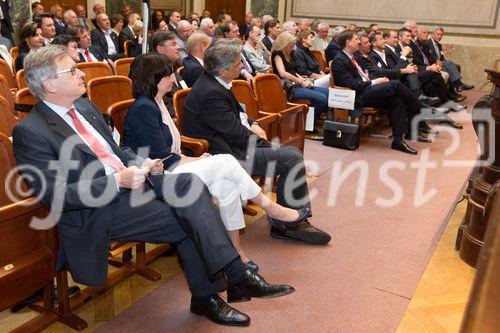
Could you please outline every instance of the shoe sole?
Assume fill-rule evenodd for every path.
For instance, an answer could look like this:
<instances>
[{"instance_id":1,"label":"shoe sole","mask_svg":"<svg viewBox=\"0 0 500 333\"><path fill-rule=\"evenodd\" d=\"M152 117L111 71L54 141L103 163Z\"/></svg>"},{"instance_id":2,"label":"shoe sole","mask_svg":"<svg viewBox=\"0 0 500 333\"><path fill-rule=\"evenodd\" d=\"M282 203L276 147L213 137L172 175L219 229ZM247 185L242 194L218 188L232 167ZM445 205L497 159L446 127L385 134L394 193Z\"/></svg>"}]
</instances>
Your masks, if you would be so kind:
<instances>
[{"instance_id":1,"label":"shoe sole","mask_svg":"<svg viewBox=\"0 0 500 333\"><path fill-rule=\"evenodd\" d=\"M271 237L278 239L286 240L290 240L300 242L302 242L313 245L325 245L329 243L331 239L326 242L322 241L313 241L303 240L305 239L289 236L282 236L271 233Z\"/></svg>"},{"instance_id":2,"label":"shoe sole","mask_svg":"<svg viewBox=\"0 0 500 333\"><path fill-rule=\"evenodd\" d=\"M216 321L213 320L207 317L203 312L199 312L190 308L190 312L194 314L199 316L203 316L213 322L220 325L229 326L233 326L242 327L249 326L251 321L250 319L248 323L227 323Z\"/></svg>"}]
</instances>

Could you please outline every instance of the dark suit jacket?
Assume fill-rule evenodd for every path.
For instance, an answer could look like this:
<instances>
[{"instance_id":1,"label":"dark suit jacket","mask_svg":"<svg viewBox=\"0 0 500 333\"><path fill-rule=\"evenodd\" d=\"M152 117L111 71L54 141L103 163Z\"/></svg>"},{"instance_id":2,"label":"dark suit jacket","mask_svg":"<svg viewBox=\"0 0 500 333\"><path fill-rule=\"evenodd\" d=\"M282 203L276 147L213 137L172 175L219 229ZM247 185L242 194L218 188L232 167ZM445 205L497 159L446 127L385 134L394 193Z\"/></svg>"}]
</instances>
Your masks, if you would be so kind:
<instances>
[{"instance_id":1,"label":"dark suit jacket","mask_svg":"<svg viewBox=\"0 0 500 333\"><path fill-rule=\"evenodd\" d=\"M371 85L371 81L364 81L358 72L358 71L347 55L341 50L335 57L332 63L331 73L332 71L334 73L335 83L338 86L344 87L348 87L356 91L354 116L361 114L362 110L363 102L362 95L365 89Z\"/></svg>"},{"instance_id":2,"label":"dark suit jacket","mask_svg":"<svg viewBox=\"0 0 500 333\"><path fill-rule=\"evenodd\" d=\"M9 1L7 0L0 0L0 7L2 11L4 18L2 21L3 24L1 34L6 37L12 34L13 34L14 30L12 24L10 14L10 10Z\"/></svg>"},{"instance_id":3,"label":"dark suit jacket","mask_svg":"<svg viewBox=\"0 0 500 333\"><path fill-rule=\"evenodd\" d=\"M58 35L65 34L67 30L67 26L63 23L65 22L60 21L60 23L55 20L54 19L54 23L56 31L56 35Z\"/></svg>"},{"instance_id":4,"label":"dark suit jacket","mask_svg":"<svg viewBox=\"0 0 500 333\"><path fill-rule=\"evenodd\" d=\"M332 39L325 50L325 54L326 62L328 63L335 58L336 54L341 51L341 47L340 46L336 41Z\"/></svg>"},{"instance_id":5,"label":"dark suit jacket","mask_svg":"<svg viewBox=\"0 0 500 333\"><path fill-rule=\"evenodd\" d=\"M101 53L102 51L98 48L93 45L91 45L89 49L89 52L99 61L103 61L106 57L106 55ZM80 62L87 62L87 61L84 56L80 53L79 52Z\"/></svg>"},{"instance_id":6,"label":"dark suit jacket","mask_svg":"<svg viewBox=\"0 0 500 333\"><path fill-rule=\"evenodd\" d=\"M141 94L129 109L125 119L124 138L124 145L137 152L140 147L149 147L149 157L153 159L159 158L161 159L171 155L163 164L166 169L181 159L179 155L172 153L170 149L172 144L172 137L168 126L163 123L160 109L154 99L148 97Z\"/></svg>"},{"instance_id":7,"label":"dark suit jacket","mask_svg":"<svg viewBox=\"0 0 500 333\"><path fill-rule=\"evenodd\" d=\"M106 39L104 32L101 29L97 28L91 32L91 39L92 45L100 49L100 53L104 55L114 61L114 60L119 59L124 57L124 54L119 52L118 38L115 33L112 32L110 36L113 42L118 53L113 55L109 55L108 45Z\"/></svg>"},{"instance_id":8,"label":"dark suit jacket","mask_svg":"<svg viewBox=\"0 0 500 333\"><path fill-rule=\"evenodd\" d=\"M245 22L239 26L239 33L241 37L246 36L247 32L251 25L247 25L247 23Z\"/></svg>"},{"instance_id":9,"label":"dark suit jacket","mask_svg":"<svg viewBox=\"0 0 500 333\"><path fill-rule=\"evenodd\" d=\"M266 35L262 40L263 43L270 52L272 48L272 43L268 36Z\"/></svg>"},{"instance_id":10,"label":"dark suit jacket","mask_svg":"<svg viewBox=\"0 0 500 333\"><path fill-rule=\"evenodd\" d=\"M321 67L316 60L316 59L309 49L301 45L298 45L296 50L294 53L294 59L296 67L296 72L300 75L304 75L310 77L313 73L318 74L322 71Z\"/></svg>"},{"instance_id":11,"label":"dark suit jacket","mask_svg":"<svg viewBox=\"0 0 500 333\"><path fill-rule=\"evenodd\" d=\"M107 277L111 216L112 205L119 201L119 192L113 175L106 175L104 167L92 151L68 124L44 103L39 101L34 107L27 118L14 129L13 134L14 153L18 165L28 165L38 169L44 177L44 182L38 177L27 180L35 195L41 195L41 203L49 209L54 202L62 204L61 215L58 225L58 230L60 237L60 246L57 265L57 270L68 269L76 282L94 286L104 283ZM100 133L123 163L127 165L135 160L135 155L128 149L120 149L113 140L111 133L100 112L88 99L79 99L73 103L76 108L96 130ZM111 202L105 206L98 204L94 207L82 201L77 188L82 185L86 188L91 188L94 196L98 198L106 189L112 196ZM68 166L68 161L60 156L60 149L67 140L75 145L68 158L80 162L71 170ZM95 173L83 170L91 163L97 163L98 168ZM43 192L43 182L47 188ZM67 175L66 179L60 175Z\"/></svg>"},{"instance_id":12,"label":"dark suit jacket","mask_svg":"<svg viewBox=\"0 0 500 333\"><path fill-rule=\"evenodd\" d=\"M203 67L199 61L193 56L189 54L183 61L184 70L182 76L188 86L188 87L192 87L203 71Z\"/></svg>"},{"instance_id":13,"label":"dark suit jacket","mask_svg":"<svg viewBox=\"0 0 500 333\"><path fill-rule=\"evenodd\" d=\"M433 58L434 59L438 59L442 61L443 61L447 60L445 59L442 51L442 44L438 42L434 42L436 43L439 50L439 55L437 54L434 46L433 41L431 37L429 37L427 41L427 45L429 52Z\"/></svg>"},{"instance_id":14,"label":"dark suit jacket","mask_svg":"<svg viewBox=\"0 0 500 333\"><path fill-rule=\"evenodd\" d=\"M131 28L130 29L128 25L122 29L118 37L119 54L120 53L124 53L124 42L128 40L132 40L136 38L135 37Z\"/></svg>"},{"instance_id":15,"label":"dark suit jacket","mask_svg":"<svg viewBox=\"0 0 500 333\"><path fill-rule=\"evenodd\" d=\"M423 71L426 70L426 66L423 55L422 56L422 51L423 51L425 55L425 51L418 46L414 41L410 41L410 46L412 50L412 63L416 65L417 65L419 71ZM433 63L429 57L428 57L428 58L429 65Z\"/></svg>"},{"instance_id":16,"label":"dark suit jacket","mask_svg":"<svg viewBox=\"0 0 500 333\"><path fill-rule=\"evenodd\" d=\"M389 48L386 45L385 50L387 65L391 68L403 68L405 67L410 63L400 58L400 54L397 48L395 48L396 52L394 52Z\"/></svg>"},{"instance_id":17,"label":"dark suit jacket","mask_svg":"<svg viewBox=\"0 0 500 333\"><path fill-rule=\"evenodd\" d=\"M390 79L400 79L402 75L399 68L392 68L385 62L383 60L376 52L372 50L369 55L369 59L365 60L365 63L367 60L370 65L368 69L371 76L376 77L386 77ZM387 60L387 54L386 56L386 62Z\"/></svg>"},{"instance_id":18,"label":"dark suit jacket","mask_svg":"<svg viewBox=\"0 0 500 333\"><path fill-rule=\"evenodd\" d=\"M20 52L15 59L15 68L16 72L24 68L24 60L26 56L27 56L29 52Z\"/></svg>"},{"instance_id":19,"label":"dark suit jacket","mask_svg":"<svg viewBox=\"0 0 500 333\"><path fill-rule=\"evenodd\" d=\"M197 80L188 96L185 104L184 125L183 124L185 134L192 137L205 139L209 141L210 149L210 153L215 154L219 154L223 153L230 154L240 160L245 160L248 142L253 133L241 123L239 114L243 111L239 103L234 96L231 91L222 86L215 78L203 72ZM263 145L267 143L265 140L257 139L258 144ZM249 119L250 126L254 121Z\"/></svg>"}]
</instances>

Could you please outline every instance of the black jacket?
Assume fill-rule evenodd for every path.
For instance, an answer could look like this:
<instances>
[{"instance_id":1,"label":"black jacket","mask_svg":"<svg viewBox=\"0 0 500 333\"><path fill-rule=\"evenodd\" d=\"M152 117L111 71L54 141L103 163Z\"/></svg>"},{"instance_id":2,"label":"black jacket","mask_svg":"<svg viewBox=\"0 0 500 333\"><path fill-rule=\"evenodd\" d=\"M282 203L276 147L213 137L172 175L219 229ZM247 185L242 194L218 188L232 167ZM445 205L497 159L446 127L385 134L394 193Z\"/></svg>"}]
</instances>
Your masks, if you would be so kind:
<instances>
[{"instance_id":1,"label":"black jacket","mask_svg":"<svg viewBox=\"0 0 500 333\"><path fill-rule=\"evenodd\" d=\"M184 70L182 76L188 87L192 87L203 71L203 67L199 61L193 56L190 53L183 61Z\"/></svg>"},{"instance_id":2,"label":"black jacket","mask_svg":"<svg viewBox=\"0 0 500 333\"><path fill-rule=\"evenodd\" d=\"M341 48L340 46L336 41L332 39L325 50L325 54L326 62L328 63L332 60L334 59L338 52L341 52Z\"/></svg>"},{"instance_id":3,"label":"black jacket","mask_svg":"<svg viewBox=\"0 0 500 333\"><path fill-rule=\"evenodd\" d=\"M92 44L88 50L98 61L103 61L106 57L106 55L101 53L102 51L98 48L93 45ZM79 52L80 62L88 62L87 60L81 52Z\"/></svg>"},{"instance_id":4,"label":"black jacket","mask_svg":"<svg viewBox=\"0 0 500 333\"><path fill-rule=\"evenodd\" d=\"M124 46L125 41L129 40L133 40L137 37L135 37L133 32L129 26L128 25L123 28L118 36L118 39L119 53L125 53Z\"/></svg>"},{"instance_id":5,"label":"black jacket","mask_svg":"<svg viewBox=\"0 0 500 333\"><path fill-rule=\"evenodd\" d=\"M309 49L301 45L298 45L294 53L294 57L296 68L296 72L300 75L304 75L310 77L313 73L318 74L322 71L321 67L316 60L316 59Z\"/></svg>"},{"instance_id":6,"label":"black jacket","mask_svg":"<svg viewBox=\"0 0 500 333\"><path fill-rule=\"evenodd\" d=\"M240 118L240 112L244 112L239 103L234 96L231 91L222 86L215 78L203 72L194 85L186 100L184 114L184 121L183 128L186 135L192 137L205 139L209 141L210 153L215 154L230 154L240 160L246 160L247 147L250 137L254 135L249 129L242 125ZM257 139L258 144L268 144L266 140ZM254 122L249 118L250 125Z\"/></svg>"},{"instance_id":7,"label":"black jacket","mask_svg":"<svg viewBox=\"0 0 500 333\"><path fill-rule=\"evenodd\" d=\"M100 49L100 53L104 55L114 61L114 60L119 59L124 57L124 54L119 52L118 38L113 31L110 35L112 40L118 53L113 55L109 55L108 45L106 39L104 32L101 29L97 28L91 32L91 39L92 45Z\"/></svg>"},{"instance_id":8,"label":"black jacket","mask_svg":"<svg viewBox=\"0 0 500 333\"><path fill-rule=\"evenodd\" d=\"M435 42L439 50L439 56L436 52L433 42L432 38L428 38L427 43L427 45L429 52L433 58L434 59L438 59L442 61L443 61L447 60L445 59L442 51L442 44L438 42Z\"/></svg>"},{"instance_id":9,"label":"black jacket","mask_svg":"<svg viewBox=\"0 0 500 333\"><path fill-rule=\"evenodd\" d=\"M272 43L268 36L266 35L262 40L263 43L270 52L272 48Z\"/></svg>"},{"instance_id":10,"label":"black jacket","mask_svg":"<svg viewBox=\"0 0 500 333\"><path fill-rule=\"evenodd\" d=\"M385 62L383 60L376 52L372 50L366 59L370 66L369 68L370 76L377 77L386 77L390 79L396 79L396 80L401 78L401 72L399 68L392 68ZM386 55L386 62L387 60L387 53Z\"/></svg>"}]
</instances>

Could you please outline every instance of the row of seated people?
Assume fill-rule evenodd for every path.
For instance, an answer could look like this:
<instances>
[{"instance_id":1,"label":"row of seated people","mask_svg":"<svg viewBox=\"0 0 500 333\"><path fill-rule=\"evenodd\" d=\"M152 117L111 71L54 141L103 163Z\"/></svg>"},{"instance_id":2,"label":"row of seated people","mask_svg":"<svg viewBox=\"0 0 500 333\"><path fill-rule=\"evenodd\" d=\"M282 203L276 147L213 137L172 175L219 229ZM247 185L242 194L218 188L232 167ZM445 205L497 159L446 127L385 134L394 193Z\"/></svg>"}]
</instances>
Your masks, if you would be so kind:
<instances>
[{"instance_id":1,"label":"row of seated people","mask_svg":"<svg viewBox=\"0 0 500 333\"><path fill-rule=\"evenodd\" d=\"M222 324L249 325L249 317L226 304L217 294L222 284L208 280L222 271L228 279L228 301L248 300L252 297L277 297L294 291L288 285L270 285L255 271L259 268L246 259L231 231L242 227L240 197L252 200L264 207L269 216L272 237L297 239L316 244L326 244L331 240L329 235L311 225L307 220L311 213L302 154L294 148L269 143L260 127L250 118L243 123L239 115L242 111L227 85L239 74L241 45L225 40L214 44L206 53L205 62L210 71L204 72L186 100L186 123L194 126L183 128L188 135L207 139L210 143L210 152L216 155L193 159L180 155L178 135L161 97L170 90L173 80L173 64L165 55L150 53L137 57L133 88L137 99L126 119L125 142L135 148L148 146L153 158L140 159L129 148L119 149L97 109L85 99L79 98L85 90L83 76L64 47L54 46L41 47L30 52L25 60L26 77L31 92L41 100L26 119L15 128L13 133L14 151L18 165L29 165L41 171L45 179L31 178L28 183L45 207L52 208L55 202L63 203L58 229L61 241L58 267L66 267L72 274L75 281L95 286L104 282L107 269L107 244L110 239L117 239L158 243L169 242L177 244L192 293L191 311ZM235 158L246 159L248 141L256 143L253 166L249 174L265 176L269 163L277 163L277 204L269 201ZM105 189L111 193L107 205L102 205L103 198L93 204L81 198L79 191L85 184L92 186L92 194L102 195ZM72 151L71 158L82 162L74 169L68 170L67 157L59 149L71 136L79 148ZM54 191L59 185L56 175L49 166L51 162L67 172L67 187L65 191ZM216 214L209 194L219 197L221 212ZM84 170L92 162L97 163L97 172L91 175ZM288 189L289 177L294 177L295 189ZM145 183L152 187L152 191L142 194ZM184 197L192 189L198 190L194 197ZM131 198L139 199L142 204L135 208ZM230 233L221 227L226 223ZM157 136L143 135L155 132Z\"/></svg>"}]
</instances>

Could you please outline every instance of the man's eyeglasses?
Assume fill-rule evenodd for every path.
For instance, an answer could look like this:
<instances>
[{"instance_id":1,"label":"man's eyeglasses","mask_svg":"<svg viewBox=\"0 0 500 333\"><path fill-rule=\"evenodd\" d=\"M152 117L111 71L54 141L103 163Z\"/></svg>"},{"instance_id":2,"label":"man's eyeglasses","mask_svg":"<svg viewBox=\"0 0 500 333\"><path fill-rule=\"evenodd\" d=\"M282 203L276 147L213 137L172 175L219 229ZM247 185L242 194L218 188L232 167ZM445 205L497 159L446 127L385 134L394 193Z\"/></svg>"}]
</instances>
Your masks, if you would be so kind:
<instances>
[{"instance_id":1,"label":"man's eyeglasses","mask_svg":"<svg viewBox=\"0 0 500 333\"><path fill-rule=\"evenodd\" d=\"M63 70L56 72L56 76L57 75L70 72L72 76L75 76L77 72L77 70L78 70L76 66L74 66L68 69Z\"/></svg>"}]
</instances>

